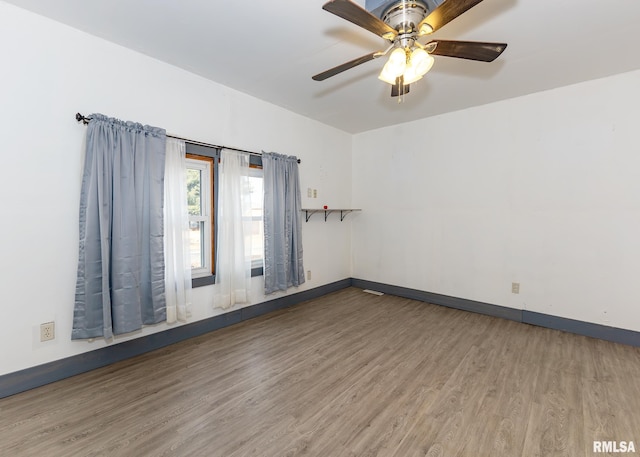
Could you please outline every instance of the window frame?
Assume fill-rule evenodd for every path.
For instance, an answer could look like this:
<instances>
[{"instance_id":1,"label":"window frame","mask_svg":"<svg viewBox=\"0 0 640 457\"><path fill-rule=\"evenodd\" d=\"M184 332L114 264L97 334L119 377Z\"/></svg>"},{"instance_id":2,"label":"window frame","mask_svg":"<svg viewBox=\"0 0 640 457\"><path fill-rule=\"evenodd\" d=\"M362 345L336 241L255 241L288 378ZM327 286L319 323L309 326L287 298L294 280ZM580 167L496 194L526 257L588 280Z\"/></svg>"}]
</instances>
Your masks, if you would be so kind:
<instances>
[{"instance_id":1,"label":"window frame","mask_svg":"<svg viewBox=\"0 0 640 457\"><path fill-rule=\"evenodd\" d=\"M213 158L187 153L185 158L189 161L203 163L193 167L187 167L194 169L199 169L203 175L208 171L206 178L201 181L202 186L206 185L208 190L206 194L201 187L200 196L202 212L202 216L198 217L190 216L190 221L194 218L200 221L205 221L204 228L210 234L205 239L203 248L205 261L203 267L196 270L192 269L192 279L201 278L209 276L215 276L215 207L214 203L215 195L212 191L214 184L214 177L215 159ZM209 251L209 256L205 253Z\"/></svg>"}]
</instances>

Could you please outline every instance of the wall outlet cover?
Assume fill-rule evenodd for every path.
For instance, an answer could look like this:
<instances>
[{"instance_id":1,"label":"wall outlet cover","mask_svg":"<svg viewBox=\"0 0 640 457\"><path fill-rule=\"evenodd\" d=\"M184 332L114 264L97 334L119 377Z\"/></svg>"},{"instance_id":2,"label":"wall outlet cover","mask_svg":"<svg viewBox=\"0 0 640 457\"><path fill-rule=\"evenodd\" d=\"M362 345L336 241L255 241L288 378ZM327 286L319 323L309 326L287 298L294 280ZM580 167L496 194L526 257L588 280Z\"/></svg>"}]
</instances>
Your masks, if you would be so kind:
<instances>
[{"instance_id":1,"label":"wall outlet cover","mask_svg":"<svg viewBox=\"0 0 640 457\"><path fill-rule=\"evenodd\" d=\"M53 340L55 337L55 323L53 322L47 322L49 323L45 323L41 324L40 329L40 340L41 342Z\"/></svg>"}]
</instances>

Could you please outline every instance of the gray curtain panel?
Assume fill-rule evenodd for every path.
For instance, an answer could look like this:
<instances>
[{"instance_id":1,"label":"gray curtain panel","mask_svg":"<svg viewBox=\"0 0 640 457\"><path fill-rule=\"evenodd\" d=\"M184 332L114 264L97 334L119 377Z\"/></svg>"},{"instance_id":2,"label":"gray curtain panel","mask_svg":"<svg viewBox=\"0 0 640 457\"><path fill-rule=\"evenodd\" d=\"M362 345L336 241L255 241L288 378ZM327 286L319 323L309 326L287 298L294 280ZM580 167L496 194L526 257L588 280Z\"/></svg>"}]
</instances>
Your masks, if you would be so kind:
<instances>
[{"instance_id":1,"label":"gray curtain panel","mask_svg":"<svg viewBox=\"0 0 640 457\"><path fill-rule=\"evenodd\" d=\"M118 120L99 114L92 114L88 127L86 141L86 153L80 201L80 226L79 255L72 335L72 339L100 337L110 338L115 334L125 333L140 329L143 324L153 324L166 320L163 237L163 197L166 133L163 129Z\"/></svg>"},{"instance_id":2,"label":"gray curtain panel","mask_svg":"<svg viewBox=\"0 0 640 457\"><path fill-rule=\"evenodd\" d=\"M285 290L289 287L299 285L305 282L303 259L303 252L301 230L301 196L297 158L274 153L263 153L262 157L264 181L264 272L265 294L269 294L279 290Z\"/></svg>"}]
</instances>

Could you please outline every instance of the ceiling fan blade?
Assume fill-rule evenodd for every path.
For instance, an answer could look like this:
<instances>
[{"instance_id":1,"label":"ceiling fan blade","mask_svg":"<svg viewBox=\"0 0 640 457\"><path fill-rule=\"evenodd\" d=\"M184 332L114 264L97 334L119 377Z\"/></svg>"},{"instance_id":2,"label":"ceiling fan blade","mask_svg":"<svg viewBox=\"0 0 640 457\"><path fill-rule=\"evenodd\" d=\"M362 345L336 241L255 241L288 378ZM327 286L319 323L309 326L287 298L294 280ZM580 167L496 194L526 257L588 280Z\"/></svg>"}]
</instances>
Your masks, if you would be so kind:
<instances>
[{"instance_id":1,"label":"ceiling fan blade","mask_svg":"<svg viewBox=\"0 0 640 457\"><path fill-rule=\"evenodd\" d=\"M468 10L482 1L483 0L446 0L441 4L421 21L417 29L422 30L424 25L427 24L431 27L431 31L434 32L442 27Z\"/></svg>"},{"instance_id":2,"label":"ceiling fan blade","mask_svg":"<svg viewBox=\"0 0 640 457\"><path fill-rule=\"evenodd\" d=\"M355 3L349 0L331 0L322 6L323 9L355 24L385 39L392 40L397 35L397 31Z\"/></svg>"},{"instance_id":3,"label":"ceiling fan blade","mask_svg":"<svg viewBox=\"0 0 640 457\"><path fill-rule=\"evenodd\" d=\"M372 60L381 55L383 55L378 51L350 61L325 71L316 75L312 77L313 80L318 81L322 81L328 78L336 75L347 70Z\"/></svg>"},{"instance_id":4,"label":"ceiling fan blade","mask_svg":"<svg viewBox=\"0 0 640 457\"><path fill-rule=\"evenodd\" d=\"M507 43L497 43L477 42L461 41L433 40L426 44L425 47L435 44L435 49L430 51L430 54L472 60L487 62L492 62L507 48Z\"/></svg>"}]
</instances>

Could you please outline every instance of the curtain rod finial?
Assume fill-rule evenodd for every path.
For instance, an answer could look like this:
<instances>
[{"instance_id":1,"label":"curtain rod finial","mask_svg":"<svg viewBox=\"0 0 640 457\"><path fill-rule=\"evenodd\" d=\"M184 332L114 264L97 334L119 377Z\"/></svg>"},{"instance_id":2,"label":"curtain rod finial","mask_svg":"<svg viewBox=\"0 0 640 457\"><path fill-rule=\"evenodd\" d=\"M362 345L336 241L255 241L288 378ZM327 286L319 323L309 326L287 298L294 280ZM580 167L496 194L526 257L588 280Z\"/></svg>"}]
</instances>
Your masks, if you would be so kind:
<instances>
[{"instance_id":1,"label":"curtain rod finial","mask_svg":"<svg viewBox=\"0 0 640 457\"><path fill-rule=\"evenodd\" d=\"M78 122L84 122L82 123L87 124L89 123L89 119L84 116L80 113L76 113L75 117Z\"/></svg>"}]
</instances>

